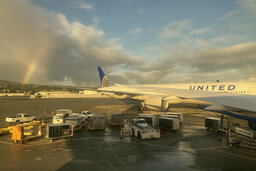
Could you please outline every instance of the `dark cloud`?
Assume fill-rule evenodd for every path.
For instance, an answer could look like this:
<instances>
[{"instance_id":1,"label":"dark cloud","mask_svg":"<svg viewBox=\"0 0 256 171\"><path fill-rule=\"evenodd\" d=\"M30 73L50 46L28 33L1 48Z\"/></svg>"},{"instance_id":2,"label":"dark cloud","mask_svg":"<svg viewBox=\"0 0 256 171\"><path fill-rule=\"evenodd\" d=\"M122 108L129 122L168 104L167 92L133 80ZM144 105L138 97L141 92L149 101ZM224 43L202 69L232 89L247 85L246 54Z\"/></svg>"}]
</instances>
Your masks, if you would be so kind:
<instances>
[{"instance_id":1,"label":"dark cloud","mask_svg":"<svg viewBox=\"0 0 256 171\"><path fill-rule=\"evenodd\" d=\"M0 73L1 79L23 81L29 71L30 65L36 64L29 81L36 83L46 83L59 82L67 80L71 80L75 84L80 84L95 85L98 81L97 66L101 66L106 69L116 66L121 65L128 68L140 64L142 60L124 51L121 44L113 43L113 41L106 39L103 31L97 28L97 25L86 26L78 22L69 22L63 14L58 14L44 9L31 3L31 1L23 0L18 1L12 0L8 1L0 0L0 36L1 40L0 45Z\"/></svg>"}]
</instances>

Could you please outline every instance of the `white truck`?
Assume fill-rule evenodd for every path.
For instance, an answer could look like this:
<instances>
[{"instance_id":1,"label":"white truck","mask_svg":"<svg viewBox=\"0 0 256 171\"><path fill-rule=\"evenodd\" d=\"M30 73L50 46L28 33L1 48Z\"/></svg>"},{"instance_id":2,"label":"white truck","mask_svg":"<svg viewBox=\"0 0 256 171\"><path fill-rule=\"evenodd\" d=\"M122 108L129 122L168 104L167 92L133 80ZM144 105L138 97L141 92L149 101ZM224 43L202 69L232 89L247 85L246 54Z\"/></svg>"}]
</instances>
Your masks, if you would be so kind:
<instances>
[{"instance_id":1,"label":"white truck","mask_svg":"<svg viewBox=\"0 0 256 171\"><path fill-rule=\"evenodd\" d=\"M160 138L160 130L156 128L151 125L147 124L145 119L139 118L137 119L133 119L133 125L131 131L132 131L131 134L133 136L139 137L137 138L142 139L152 139L156 138L156 139Z\"/></svg>"},{"instance_id":2,"label":"white truck","mask_svg":"<svg viewBox=\"0 0 256 171\"><path fill-rule=\"evenodd\" d=\"M17 117L7 117L6 120L7 123L14 123L18 124L26 122L35 121L37 120L35 116L34 118L33 116L26 114L20 113L15 116Z\"/></svg>"},{"instance_id":3,"label":"white truck","mask_svg":"<svg viewBox=\"0 0 256 171\"><path fill-rule=\"evenodd\" d=\"M87 120L93 116L96 115L91 112L87 111L82 111L80 115L80 116L85 117L86 121Z\"/></svg>"}]
</instances>

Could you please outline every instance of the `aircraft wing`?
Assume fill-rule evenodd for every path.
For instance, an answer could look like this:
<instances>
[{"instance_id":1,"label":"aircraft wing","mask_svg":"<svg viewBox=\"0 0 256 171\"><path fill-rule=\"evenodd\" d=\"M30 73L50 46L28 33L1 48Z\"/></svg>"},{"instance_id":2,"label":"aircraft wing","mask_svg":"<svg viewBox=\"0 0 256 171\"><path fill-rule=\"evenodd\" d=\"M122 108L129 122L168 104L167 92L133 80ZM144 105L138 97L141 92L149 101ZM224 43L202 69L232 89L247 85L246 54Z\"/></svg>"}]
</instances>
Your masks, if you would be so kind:
<instances>
[{"instance_id":1,"label":"aircraft wing","mask_svg":"<svg viewBox=\"0 0 256 171\"><path fill-rule=\"evenodd\" d=\"M125 87L130 89L134 89L138 90L142 92L150 92L156 94L170 96L175 96L180 98L184 98L193 99L216 104L235 108L249 111L256 112L256 96L248 95L241 95L228 93L224 93L209 91L200 91L188 90L171 88L157 87L153 87L141 85L134 85L128 86L126 85ZM113 93L116 92L122 92L122 91L121 90L115 91L115 86L114 86L112 87L111 88ZM124 92L123 93L129 94L129 92Z\"/></svg>"}]
</instances>

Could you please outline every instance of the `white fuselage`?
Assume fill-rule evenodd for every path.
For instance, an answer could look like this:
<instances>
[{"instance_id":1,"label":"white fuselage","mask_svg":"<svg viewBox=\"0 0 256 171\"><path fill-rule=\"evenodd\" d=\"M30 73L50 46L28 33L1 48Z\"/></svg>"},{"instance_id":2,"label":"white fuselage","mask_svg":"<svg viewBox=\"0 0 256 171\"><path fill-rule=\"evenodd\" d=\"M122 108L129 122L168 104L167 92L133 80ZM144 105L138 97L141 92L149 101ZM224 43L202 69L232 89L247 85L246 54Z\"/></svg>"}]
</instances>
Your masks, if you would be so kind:
<instances>
[{"instance_id":1,"label":"white fuselage","mask_svg":"<svg viewBox=\"0 0 256 171\"><path fill-rule=\"evenodd\" d=\"M151 84L139 85L137 86L149 87L170 88L187 90L200 91L210 91L215 92L230 93L239 94L256 95L256 82L211 82L207 83L192 83L178 84L180 83L174 84ZM145 92L141 90L131 89L130 86L122 85L119 85L115 86L108 87L102 88L99 89L101 90L110 90L124 92L130 93L147 94L157 94L155 95L159 94L155 92Z\"/></svg>"}]
</instances>

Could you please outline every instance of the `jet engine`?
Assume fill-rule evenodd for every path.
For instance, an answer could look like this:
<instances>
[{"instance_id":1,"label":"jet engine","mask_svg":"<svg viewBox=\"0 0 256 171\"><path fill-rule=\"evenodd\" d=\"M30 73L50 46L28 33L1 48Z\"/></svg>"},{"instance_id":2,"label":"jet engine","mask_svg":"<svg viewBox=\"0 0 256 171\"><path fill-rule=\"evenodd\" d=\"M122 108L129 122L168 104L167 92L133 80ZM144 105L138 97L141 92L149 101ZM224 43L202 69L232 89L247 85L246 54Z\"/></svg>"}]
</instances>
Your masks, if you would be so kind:
<instances>
[{"instance_id":1,"label":"jet engine","mask_svg":"<svg viewBox=\"0 0 256 171\"><path fill-rule=\"evenodd\" d=\"M141 108L139 109L144 110L150 110L148 109L155 110L159 110L164 111L168 110L169 104L168 100L169 101L175 99L180 99L174 96L169 97L163 96L149 96L149 97L145 99L145 100L141 102Z\"/></svg>"}]
</instances>

